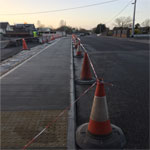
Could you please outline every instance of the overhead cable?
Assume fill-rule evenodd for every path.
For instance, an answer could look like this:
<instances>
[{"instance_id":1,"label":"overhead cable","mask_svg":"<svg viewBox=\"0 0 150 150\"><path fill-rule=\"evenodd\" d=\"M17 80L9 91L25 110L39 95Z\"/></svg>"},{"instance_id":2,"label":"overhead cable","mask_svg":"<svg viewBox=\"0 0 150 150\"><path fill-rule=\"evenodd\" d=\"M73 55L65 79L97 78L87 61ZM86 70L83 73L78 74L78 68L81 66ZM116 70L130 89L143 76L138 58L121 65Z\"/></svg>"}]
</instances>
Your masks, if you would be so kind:
<instances>
[{"instance_id":1,"label":"overhead cable","mask_svg":"<svg viewBox=\"0 0 150 150\"><path fill-rule=\"evenodd\" d=\"M5 14L0 14L1 15L6 15L4 16L9 15L30 15L39 14L50 13L59 12L72 10L84 8L95 6L101 5L114 2L119 0L110 0L108 1L103 2L92 4L86 5L75 7L66 8L54 10L43 11L39 12L34 12L20 13Z\"/></svg>"},{"instance_id":2,"label":"overhead cable","mask_svg":"<svg viewBox=\"0 0 150 150\"><path fill-rule=\"evenodd\" d=\"M122 11L120 11L113 17L107 22L105 23L107 24L114 20L116 18L129 6L133 0L131 0L127 3L128 4L124 6L126 7L122 7L124 8L120 10Z\"/></svg>"}]
</instances>

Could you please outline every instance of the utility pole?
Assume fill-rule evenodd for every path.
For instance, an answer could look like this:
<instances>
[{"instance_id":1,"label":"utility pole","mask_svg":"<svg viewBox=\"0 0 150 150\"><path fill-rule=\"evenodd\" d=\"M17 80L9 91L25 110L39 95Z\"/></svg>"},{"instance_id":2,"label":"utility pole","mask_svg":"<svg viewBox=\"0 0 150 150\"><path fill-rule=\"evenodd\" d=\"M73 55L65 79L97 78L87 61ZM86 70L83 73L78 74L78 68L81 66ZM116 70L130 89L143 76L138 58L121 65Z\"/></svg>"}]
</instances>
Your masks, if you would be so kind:
<instances>
[{"instance_id":1,"label":"utility pole","mask_svg":"<svg viewBox=\"0 0 150 150\"><path fill-rule=\"evenodd\" d=\"M131 4L134 4L134 7L133 18L132 31L132 37L134 37L134 32L135 28L134 30L135 22L135 18L136 6L136 1L138 0L135 0L135 2Z\"/></svg>"}]
</instances>

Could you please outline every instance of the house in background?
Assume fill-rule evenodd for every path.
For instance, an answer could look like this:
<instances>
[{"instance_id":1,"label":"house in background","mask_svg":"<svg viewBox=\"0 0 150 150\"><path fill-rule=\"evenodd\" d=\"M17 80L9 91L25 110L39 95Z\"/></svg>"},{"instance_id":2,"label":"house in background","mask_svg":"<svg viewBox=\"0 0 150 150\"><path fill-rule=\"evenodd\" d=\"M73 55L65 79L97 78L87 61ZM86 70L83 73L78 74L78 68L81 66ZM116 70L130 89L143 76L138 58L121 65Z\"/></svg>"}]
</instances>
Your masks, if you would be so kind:
<instances>
[{"instance_id":1,"label":"house in background","mask_svg":"<svg viewBox=\"0 0 150 150\"><path fill-rule=\"evenodd\" d=\"M6 36L11 37L29 37L33 36L33 34L36 30L35 26L33 25L35 24L16 24L10 27L14 28L13 29L13 31L8 31L6 32Z\"/></svg>"},{"instance_id":2,"label":"house in background","mask_svg":"<svg viewBox=\"0 0 150 150\"><path fill-rule=\"evenodd\" d=\"M36 30L34 24L15 24L14 26L14 30L17 31L23 32L23 31L27 32L31 32L29 33L32 34L32 32Z\"/></svg>"},{"instance_id":3,"label":"house in background","mask_svg":"<svg viewBox=\"0 0 150 150\"><path fill-rule=\"evenodd\" d=\"M8 22L0 22L0 34L6 34L7 31L13 31L13 29L9 24Z\"/></svg>"},{"instance_id":4,"label":"house in background","mask_svg":"<svg viewBox=\"0 0 150 150\"><path fill-rule=\"evenodd\" d=\"M113 36L116 37L120 37L125 38L130 37L130 34L131 28L125 27L114 27L113 30Z\"/></svg>"}]
</instances>

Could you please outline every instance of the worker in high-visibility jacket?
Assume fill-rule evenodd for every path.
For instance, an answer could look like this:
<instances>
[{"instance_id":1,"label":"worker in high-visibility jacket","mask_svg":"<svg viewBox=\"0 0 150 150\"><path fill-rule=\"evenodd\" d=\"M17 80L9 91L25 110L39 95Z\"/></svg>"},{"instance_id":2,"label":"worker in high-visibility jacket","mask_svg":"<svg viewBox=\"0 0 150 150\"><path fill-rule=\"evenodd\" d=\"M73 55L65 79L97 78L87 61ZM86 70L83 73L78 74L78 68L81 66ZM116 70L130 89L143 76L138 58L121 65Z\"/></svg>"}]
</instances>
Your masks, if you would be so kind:
<instances>
[{"instance_id":1,"label":"worker in high-visibility jacket","mask_svg":"<svg viewBox=\"0 0 150 150\"><path fill-rule=\"evenodd\" d=\"M38 37L37 32L35 31L33 31L33 37Z\"/></svg>"}]
</instances>

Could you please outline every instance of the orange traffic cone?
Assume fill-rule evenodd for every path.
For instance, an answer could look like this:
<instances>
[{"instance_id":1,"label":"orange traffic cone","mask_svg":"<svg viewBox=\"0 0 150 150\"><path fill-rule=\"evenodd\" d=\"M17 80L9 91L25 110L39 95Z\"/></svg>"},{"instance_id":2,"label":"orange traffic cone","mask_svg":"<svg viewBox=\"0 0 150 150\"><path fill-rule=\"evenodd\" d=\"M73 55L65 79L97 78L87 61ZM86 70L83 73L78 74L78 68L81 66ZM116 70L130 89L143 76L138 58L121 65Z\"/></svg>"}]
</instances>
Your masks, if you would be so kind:
<instances>
[{"instance_id":1,"label":"orange traffic cone","mask_svg":"<svg viewBox=\"0 0 150 150\"><path fill-rule=\"evenodd\" d=\"M124 147L126 143L126 140L124 135L121 129L118 127L110 123L108 112L108 110L106 98L104 86L104 83L99 81L97 81L97 85L94 98L93 104L91 112L90 119L89 123L86 123L78 127L77 131L76 132L76 142L79 147L85 149L111 149L109 148L115 149L119 149Z\"/></svg>"},{"instance_id":2,"label":"orange traffic cone","mask_svg":"<svg viewBox=\"0 0 150 150\"><path fill-rule=\"evenodd\" d=\"M78 47L78 45L75 41L75 49L79 48Z\"/></svg>"},{"instance_id":3,"label":"orange traffic cone","mask_svg":"<svg viewBox=\"0 0 150 150\"><path fill-rule=\"evenodd\" d=\"M76 41L73 37L72 44L73 42L73 46L76 50L77 49L76 45Z\"/></svg>"},{"instance_id":4,"label":"orange traffic cone","mask_svg":"<svg viewBox=\"0 0 150 150\"><path fill-rule=\"evenodd\" d=\"M77 41L75 38L75 49L78 49L80 46L80 41Z\"/></svg>"},{"instance_id":5,"label":"orange traffic cone","mask_svg":"<svg viewBox=\"0 0 150 150\"><path fill-rule=\"evenodd\" d=\"M75 34L72 34L72 39L75 39L76 38Z\"/></svg>"},{"instance_id":6,"label":"orange traffic cone","mask_svg":"<svg viewBox=\"0 0 150 150\"><path fill-rule=\"evenodd\" d=\"M51 40L55 40L55 38L53 34L51 37Z\"/></svg>"},{"instance_id":7,"label":"orange traffic cone","mask_svg":"<svg viewBox=\"0 0 150 150\"><path fill-rule=\"evenodd\" d=\"M75 34L72 34L72 38L75 38Z\"/></svg>"},{"instance_id":8,"label":"orange traffic cone","mask_svg":"<svg viewBox=\"0 0 150 150\"><path fill-rule=\"evenodd\" d=\"M95 82L95 78L92 78L91 70L90 69L90 65L87 53L85 51L84 56L84 58L82 66L81 75L80 74L80 79L79 79L75 81L79 84L93 84Z\"/></svg>"},{"instance_id":9,"label":"orange traffic cone","mask_svg":"<svg viewBox=\"0 0 150 150\"><path fill-rule=\"evenodd\" d=\"M110 134L112 131L112 129L109 118L107 104L106 97L104 88L104 84L98 81L97 84L97 85L95 93L94 100L91 112L90 119L88 126L88 132L94 135L101 135L101 136Z\"/></svg>"},{"instance_id":10,"label":"orange traffic cone","mask_svg":"<svg viewBox=\"0 0 150 150\"><path fill-rule=\"evenodd\" d=\"M86 51L84 54L84 58L82 66L81 76L80 79L83 80L91 80L92 78L90 67L90 66L88 58Z\"/></svg>"},{"instance_id":11,"label":"orange traffic cone","mask_svg":"<svg viewBox=\"0 0 150 150\"><path fill-rule=\"evenodd\" d=\"M76 55L76 58L82 58L82 56L83 58L82 53L80 49L80 44L78 44Z\"/></svg>"},{"instance_id":12,"label":"orange traffic cone","mask_svg":"<svg viewBox=\"0 0 150 150\"><path fill-rule=\"evenodd\" d=\"M26 43L25 39L23 37L22 42L23 46L23 50L29 50Z\"/></svg>"}]
</instances>

